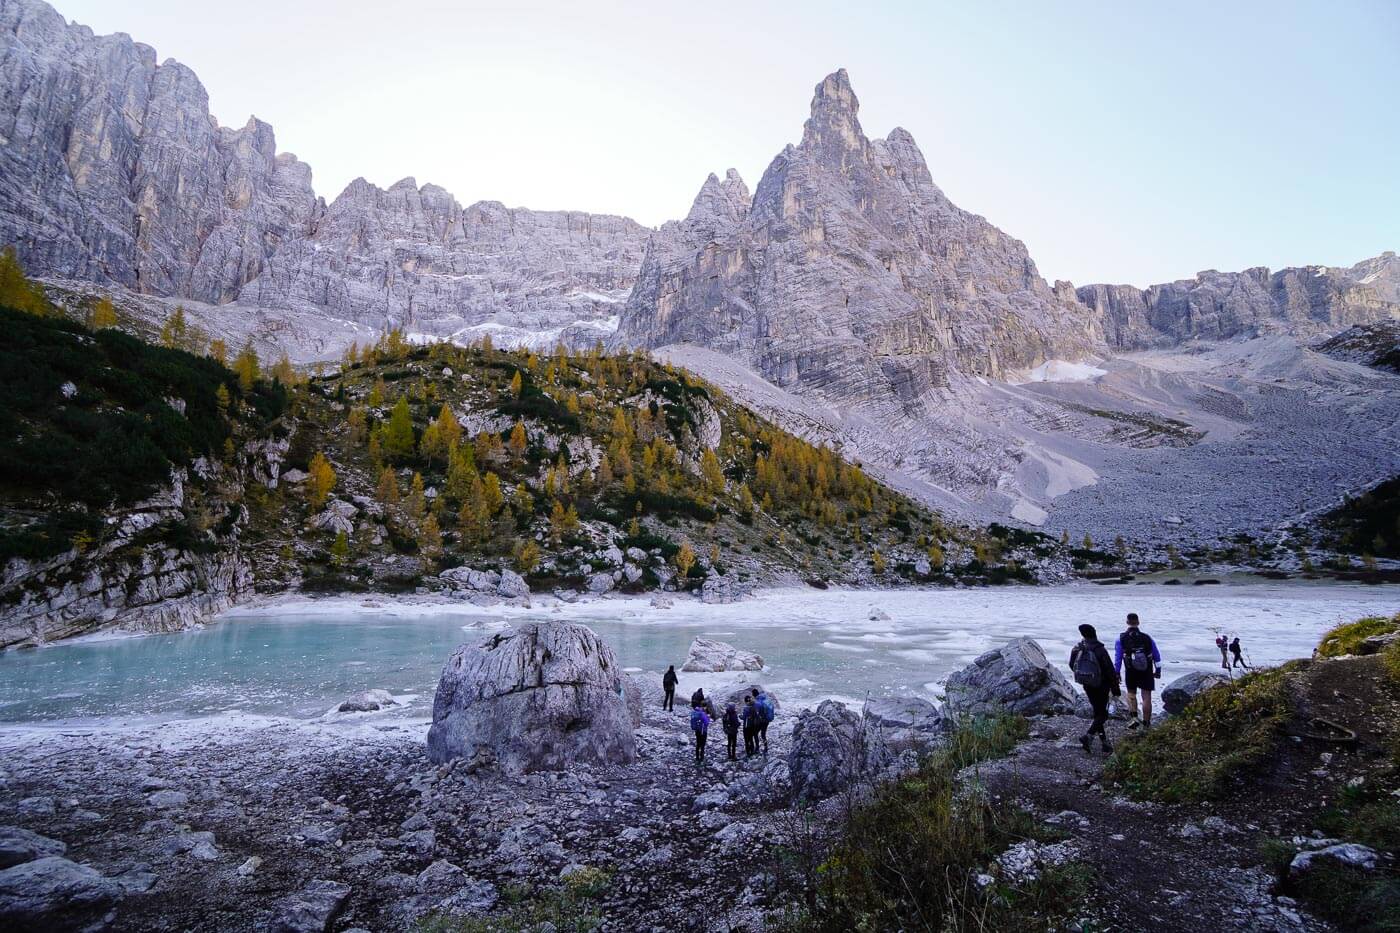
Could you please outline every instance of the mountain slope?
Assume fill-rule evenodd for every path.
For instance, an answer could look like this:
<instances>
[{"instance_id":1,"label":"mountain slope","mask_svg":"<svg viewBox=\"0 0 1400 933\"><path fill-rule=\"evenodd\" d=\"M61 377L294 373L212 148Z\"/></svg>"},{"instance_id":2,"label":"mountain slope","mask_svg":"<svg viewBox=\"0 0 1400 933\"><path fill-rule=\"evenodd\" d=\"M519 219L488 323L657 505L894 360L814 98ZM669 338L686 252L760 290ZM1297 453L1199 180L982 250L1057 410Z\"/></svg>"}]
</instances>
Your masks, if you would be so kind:
<instances>
[{"instance_id":1,"label":"mountain slope","mask_svg":"<svg viewBox=\"0 0 1400 933\"><path fill-rule=\"evenodd\" d=\"M0 225L0 245L14 245L27 268L44 278L96 282L144 296L165 297L207 306L198 316L216 322L273 311L266 333L275 334L277 312L301 317L295 328L312 332L287 349L304 359L319 351L334 357L353 340L363 340L354 323L379 331L396 326L439 336L492 321L532 331L606 321L617 313L635 276L648 230L627 218L571 212L537 212L484 201L463 209L444 189L404 179L386 191L359 179L328 205L314 194L309 166L277 150L273 129L254 117L238 130L218 126L209 113L207 93L192 70L121 34L96 37L88 28L70 24L42 0L0 0Z\"/></svg>"}]
</instances>

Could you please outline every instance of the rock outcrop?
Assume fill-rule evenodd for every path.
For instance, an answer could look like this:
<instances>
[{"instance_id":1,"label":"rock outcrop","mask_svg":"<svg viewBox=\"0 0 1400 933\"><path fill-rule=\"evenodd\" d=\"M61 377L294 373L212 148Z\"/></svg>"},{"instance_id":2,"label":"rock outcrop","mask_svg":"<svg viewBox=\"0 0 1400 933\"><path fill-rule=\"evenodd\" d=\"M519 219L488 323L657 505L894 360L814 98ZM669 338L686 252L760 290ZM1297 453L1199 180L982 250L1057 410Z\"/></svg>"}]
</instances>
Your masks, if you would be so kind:
<instances>
[{"instance_id":1,"label":"rock outcrop","mask_svg":"<svg viewBox=\"0 0 1400 933\"><path fill-rule=\"evenodd\" d=\"M787 147L768 167L751 200L736 173L706 181L685 220L661 228L650 242L618 333L619 342L639 346L691 343L725 352L780 386L805 388L841 401L905 407L918 412L922 396L959 374L992 376L1054 356L1077 358L1099 343L1093 320L1067 285L1048 286L1039 275L1024 246L983 219L956 208L936 186L911 135L897 128L884 139L867 139L858 120L858 103L844 70L818 84L800 145Z\"/></svg>"},{"instance_id":2,"label":"rock outcrop","mask_svg":"<svg viewBox=\"0 0 1400 933\"><path fill-rule=\"evenodd\" d=\"M952 726L936 705L929 701L918 697L901 696L868 699L863 707L862 716L867 728L879 728L885 747L894 753L908 748L923 752L945 740Z\"/></svg>"},{"instance_id":3,"label":"rock outcrop","mask_svg":"<svg viewBox=\"0 0 1400 933\"><path fill-rule=\"evenodd\" d=\"M1140 288L1126 285L1095 284L1078 287L1077 296L1101 321L1102 332L1110 348L1125 350L1171 345L1194 339L1212 340L1277 333L1307 338L1333 334L1352 325L1376 324L1400 313L1400 260L1393 251L1346 268L1314 266L1278 270L1255 268L1239 272L1202 271L1194 278Z\"/></svg>"},{"instance_id":4,"label":"rock outcrop","mask_svg":"<svg viewBox=\"0 0 1400 933\"><path fill-rule=\"evenodd\" d=\"M879 729L870 729L870 722L837 701L825 700L814 710L803 710L794 728L788 763L793 798L800 805L821 800L848 787L865 776L875 773L887 761Z\"/></svg>"},{"instance_id":5,"label":"rock outcrop","mask_svg":"<svg viewBox=\"0 0 1400 933\"><path fill-rule=\"evenodd\" d=\"M754 653L738 649L726 642L697 637L691 643L686 660L680 670L691 672L753 671L762 670L764 663L762 657Z\"/></svg>"},{"instance_id":6,"label":"rock outcrop","mask_svg":"<svg viewBox=\"0 0 1400 933\"><path fill-rule=\"evenodd\" d=\"M947 711L958 714L985 714L1001 710L1026 715L1073 713L1076 694L1073 684L1048 660L1037 642L1027 636L1012 640L1002 647L984 653L971 664L949 676L945 686Z\"/></svg>"},{"instance_id":7,"label":"rock outcrop","mask_svg":"<svg viewBox=\"0 0 1400 933\"><path fill-rule=\"evenodd\" d=\"M610 764L631 762L636 754L632 714L621 668L611 649L589 629L568 622L528 623L479 643L459 647L446 664L434 699L433 722L428 735L428 755L436 763L488 754L509 771L561 770L576 762Z\"/></svg>"},{"instance_id":8,"label":"rock outcrop","mask_svg":"<svg viewBox=\"0 0 1400 933\"><path fill-rule=\"evenodd\" d=\"M1332 357L1400 374L1400 319L1392 318L1369 324L1359 324L1313 346L1314 350Z\"/></svg>"},{"instance_id":9,"label":"rock outcrop","mask_svg":"<svg viewBox=\"0 0 1400 933\"><path fill-rule=\"evenodd\" d=\"M45 856L0 871L0 927L13 930L95 930L104 928L110 923L115 907L123 895L120 884L89 867L55 856Z\"/></svg>"},{"instance_id":10,"label":"rock outcrop","mask_svg":"<svg viewBox=\"0 0 1400 933\"><path fill-rule=\"evenodd\" d=\"M1230 682L1230 678L1224 674L1209 672L1192 672L1178 678L1162 690L1161 696L1164 709L1169 714L1179 714L1199 695L1210 688Z\"/></svg>"},{"instance_id":11,"label":"rock outcrop","mask_svg":"<svg viewBox=\"0 0 1400 933\"><path fill-rule=\"evenodd\" d=\"M253 117L240 129L220 128L209 112L207 92L192 70L121 33L102 37L66 20L42 0L0 0L0 243L15 245L27 269L44 276L97 282L138 293L234 307L251 319L267 308L321 317L331 329L352 322L369 325L371 333L392 325L445 337L489 323L505 341L517 332L590 344L607 335L635 277L649 230L627 218L578 212L511 209L490 200L462 208L444 189L405 178L385 191L359 178L328 205L314 194L310 167L289 153L278 153L272 127Z\"/></svg>"}]
</instances>

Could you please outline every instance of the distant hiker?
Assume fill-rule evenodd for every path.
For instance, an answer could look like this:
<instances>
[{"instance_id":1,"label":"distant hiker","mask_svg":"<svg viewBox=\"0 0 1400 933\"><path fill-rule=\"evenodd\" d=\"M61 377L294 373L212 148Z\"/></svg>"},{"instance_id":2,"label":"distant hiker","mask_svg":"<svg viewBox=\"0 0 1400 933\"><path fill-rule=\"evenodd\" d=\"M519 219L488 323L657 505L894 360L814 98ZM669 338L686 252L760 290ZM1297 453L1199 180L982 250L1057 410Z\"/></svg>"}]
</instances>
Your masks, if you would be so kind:
<instances>
[{"instance_id":1,"label":"distant hiker","mask_svg":"<svg viewBox=\"0 0 1400 933\"><path fill-rule=\"evenodd\" d=\"M690 719L691 728L695 736L695 761L697 766L702 766L708 729L711 722L711 718L702 706L696 706L691 710Z\"/></svg>"},{"instance_id":2,"label":"distant hiker","mask_svg":"<svg viewBox=\"0 0 1400 933\"><path fill-rule=\"evenodd\" d=\"M663 709L669 711L673 711L674 707L674 696L676 687L678 683L678 677L674 669L674 665L670 665L663 676L663 684L664 694Z\"/></svg>"},{"instance_id":3,"label":"distant hiker","mask_svg":"<svg viewBox=\"0 0 1400 933\"><path fill-rule=\"evenodd\" d=\"M1092 736L1098 734L1105 753L1113 751L1104 728L1108 718L1108 707L1110 692L1114 697L1121 696L1118 675L1104 645L1098 640L1095 628L1088 624L1081 624L1078 628L1083 640L1072 649L1069 661L1075 680L1083 686L1093 711L1093 720L1088 730L1079 740L1086 752L1091 751Z\"/></svg>"},{"instance_id":4,"label":"distant hiker","mask_svg":"<svg viewBox=\"0 0 1400 933\"><path fill-rule=\"evenodd\" d=\"M755 751L760 740L764 754L768 752L768 746L766 732L775 715L775 710L771 698L759 688L755 687L751 692L758 715L758 729L755 744Z\"/></svg>"},{"instance_id":5,"label":"distant hiker","mask_svg":"<svg viewBox=\"0 0 1400 933\"><path fill-rule=\"evenodd\" d=\"M1228 648L1228 639L1226 635L1222 633L1216 639L1216 644L1221 654L1222 662L1222 668L1227 669L1230 667L1227 654Z\"/></svg>"},{"instance_id":6,"label":"distant hiker","mask_svg":"<svg viewBox=\"0 0 1400 933\"><path fill-rule=\"evenodd\" d=\"M746 753L747 758L753 756L757 748L757 738L760 728L760 714L755 704L754 696L750 693L744 697L744 707L741 715Z\"/></svg>"},{"instance_id":7,"label":"distant hiker","mask_svg":"<svg viewBox=\"0 0 1400 933\"><path fill-rule=\"evenodd\" d=\"M1152 695L1155 685L1155 680L1161 677L1161 656L1154 640L1140 629L1140 622L1136 613L1128 613L1127 618L1127 628L1118 638L1115 646L1114 665L1115 673L1124 674L1124 663L1126 659L1124 682L1127 693L1127 705L1132 719L1129 725L1130 730L1150 727L1152 715ZM1139 691L1141 695L1141 719L1139 720L1138 695Z\"/></svg>"},{"instance_id":8,"label":"distant hiker","mask_svg":"<svg viewBox=\"0 0 1400 933\"><path fill-rule=\"evenodd\" d=\"M1229 644L1229 649L1233 656L1233 663L1232 668L1242 666L1247 670L1251 667L1242 659L1242 647L1239 637L1235 636L1234 640Z\"/></svg>"},{"instance_id":9,"label":"distant hiker","mask_svg":"<svg viewBox=\"0 0 1400 933\"><path fill-rule=\"evenodd\" d=\"M697 690L693 693L690 701L690 705L692 709L705 705L706 699L702 688L697 688Z\"/></svg>"},{"instance_id":10,"label":"distant hiker","mask_svg":"<svg viewBox=\"0 0 1400 933\"><path fill-rule=\"evenodd\" d=\"M730 703L726 707L722 720L723 729L726 735L728 760L733 761L737 759L736 749L737 745L737 735L740 728L740 717L734 703Z\"/></svg>"}]
</instances>

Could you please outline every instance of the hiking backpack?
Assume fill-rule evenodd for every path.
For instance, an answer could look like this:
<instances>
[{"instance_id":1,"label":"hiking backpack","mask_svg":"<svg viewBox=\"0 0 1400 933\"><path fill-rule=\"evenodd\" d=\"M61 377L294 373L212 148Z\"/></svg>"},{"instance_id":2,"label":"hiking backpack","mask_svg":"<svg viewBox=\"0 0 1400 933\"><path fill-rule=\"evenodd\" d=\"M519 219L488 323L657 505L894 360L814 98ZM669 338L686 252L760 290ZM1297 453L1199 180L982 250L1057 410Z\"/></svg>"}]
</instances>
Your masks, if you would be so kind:
<instances>
[{"instance_id":1,"label":"hiking backpack","mask_svg":"<svg viewBox=\"0 0 1400 933\"><path fill-rule=\"evenodd\" d=\"M760 722L764 725L771 723L774 718L775 712L771 699L765 694L760 694L755 703L758 709Z\"/></svg>"},{"instance_id":2,"label":"hiking backpack","mask_svg":"<svg viewBox=\"0 0 1400 933\"><path fill-rule=\"evenodd\" d=\"M692 710L690 718L690 724L693 731L697 733L706 733L708 725L707 716L703 709L697 707Z\"/></svg>"},{"instance_id":3,"label":"hiking backpack","mask_svg":"<svg viewBox=\"0 0 1400 933\"><path fill-rule=\"evenodd\" d=\"M1095 688L1102 686L1103 676L1101 664L1095 652L1089 646L1081 644L1075 656L1072 668L1075 681L1086 687Z\"/></svg>"},{"instance_id":4,"label":"hiking backpack","mask_svg":"<svg viewBox=\"0 0 1400 933\"><path fill-rule=\"evenodd\" d=\"M1150 640L1140 632L1130 631L1124 634L1123 641L1123 646L1131 668L1141 672L1152 670L1152 660L1149 652Z\"/></svg>"}]
</instances>

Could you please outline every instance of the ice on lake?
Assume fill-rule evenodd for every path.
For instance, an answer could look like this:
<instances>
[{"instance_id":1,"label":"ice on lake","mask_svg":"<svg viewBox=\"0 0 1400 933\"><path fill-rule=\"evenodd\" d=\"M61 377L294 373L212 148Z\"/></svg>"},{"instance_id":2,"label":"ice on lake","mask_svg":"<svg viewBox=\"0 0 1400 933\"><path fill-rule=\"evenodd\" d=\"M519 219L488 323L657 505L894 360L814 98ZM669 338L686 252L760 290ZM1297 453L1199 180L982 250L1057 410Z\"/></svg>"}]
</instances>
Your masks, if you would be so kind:
<instances>
[{"instance_id":1,"label":"ice on lake","mask_svg":"<svg viewBox=\"0 0 1400 933\"><path fill-rule=\"evenodd\" d=\"M989 648L1023 634L1037 639L1052 659L1062 664L1086 620L1110 646L1128 611L1136 611L1161 648L1168 680L1193 670L1219 669L1216 633L1239 634L1250 662L1260 666L1310 654L1323 630L1343 620L1400 610L1400 591L1345 584L1273 583L1212 586L1081 586L947 590L770 590L736 604L712 606L681 598L669 609L652 609L647 598L598 600L567 605L548 598L532 609L500 609L375 597L371 606L354 599L302 600L226 614L223 621L192 632L102 641L83 641L0 655L0 723L79 721L93 723L210 717L228 714L317 719L350 694L371 687L414 698L400 714L426 718L441 666L455 646L522 619L568 619L589 625L612 645L624 666L650 672L681 664L694 636L719 637L764 656L768 666L759 677L774 688L789 709L833 696L856 702L871 695L910 694L937 697L942 679ZM715 678L682 674L683 692Z\"/></svg>"}]
</instances>

